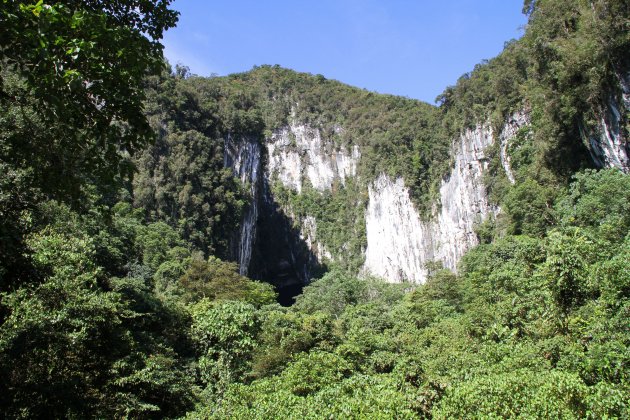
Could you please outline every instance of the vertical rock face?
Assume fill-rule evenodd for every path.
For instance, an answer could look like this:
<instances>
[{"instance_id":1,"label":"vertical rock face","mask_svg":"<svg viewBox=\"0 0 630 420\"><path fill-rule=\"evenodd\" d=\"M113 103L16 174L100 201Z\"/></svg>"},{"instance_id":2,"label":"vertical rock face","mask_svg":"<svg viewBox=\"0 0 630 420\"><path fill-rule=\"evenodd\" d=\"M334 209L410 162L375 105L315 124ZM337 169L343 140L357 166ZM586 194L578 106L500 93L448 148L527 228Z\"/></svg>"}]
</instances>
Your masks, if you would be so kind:
<instances>
[{"instance_id":1,"label":"vertical rock face","mask_svg":"<svg viewBox=\"0 0 630 420\"><path fill-rule=\"evenodd\" d=\"M271 179L276 177L282 182L284 186L301 193L305 179L316 189L320 191L326 190L331 188L335 179L344 184L346 178L355 175L360 155L359 146L355 146L348 150L344 149L334 150L333 142L322 139L320 130L301 124L294 123L275 131L266 143L268 159L267 176Z\"/></svg>"},{"instance_id":2,"label":"vertical rock face","mask_svg":"<svg viewBox=\"0 0 630 420\"><path fill-rule=\"evenodd\" d=\"M319 129L294 123L276 131L262 143L251 139L226 139L224 162L249 190L251 201L245 212L234 246L234 255L240 265L241 273L257 278L269 279L280 287L307 283L322 260L342 259L344 255L333 255L317 239L317 220L311 215L295 221L290 209L283 209L274 201L270 186L276 178L286 187L300 193L309 184L318 191L330 190L336 182L344 183L348 178L355 176L361 155L358 147L338 148L331 139L323 138ZM422 282L427 279L427 262L440 262L447 268L455 270L459 261L466 251L478 243L475 226L500 210L489 203L483 177L488 168L487 148L494 143L493 129L487 124L466 131L452 143L454 161L451 173L441 182L439 203L428 217L421 217L416 210L402 178L394 179L382 174L368 186L369 200L365 216L367 244L363 272L381 277L393 282L407 281ZM614 166L628 172L630 159L622 125L624 120L617 103L611 100L597 133L589 139L594 159L602 166ZM507 119L498 136L501 164L510 182L515 183L508 151L511 142L521 128L530 124L528 114L518 111ZM623 102L630 102L630 83L624 78Z\"/></svg>"},{"instance_id":3,"label":"vertical rock face","mask_svg":"<svg viewBox=\"0 0 630 420\"><path fill-rule=\"evenodd\" d=\"M243 216L240 231L234 235L233 256L239 262L241 274L270 281L280 289L305 285L321 267L321 261L340 261L345 255L333 255L318 239L318 221L315 215L303 215L298 220L290 208L284 208L274 200L272 188L277 180L285 187L299 194L311 189L324 192L356 176L362 153L357 145L342 147L334 139L343 130L338 126L328 138L320 128L294 121L275 131L268 139L226 138L224 162L249 190L251 200ZM487 149L496 140L501 164L509 181L516 182L510 159L510 145L523 127L530 125L529 114L521 111L510 116L496 136L489 124L481 124L462 133L452 144L453 166L449 175L441 181L439 200L429 215L420 215L415 208L403 179L381 175L366 185L369 199L365 214L365 259L362 271L395 282L405 281L424 282L428 276L427 262L441 262L445 268L455 270L461 257L478 242L474 227L500 210L489 202L483 179L489 165ZM597 127L590 132L581 130L594 161L599 167L615 167L630 174L630 147L628 143L627 124L630 118L630 73L619 74L621 91L611 96L600 112ZM327 232L321 224L320 232Z\"/></svg>"},{"instance_id":4,"label":"vertical rock face","mask_svg":"<svg viewBox=\"0 0 630 420\"><path fill-rule=\"evenodd\" d=\"M249 187L249 192L251 199L245 211L236 243L236 253L235 257L239 264L239 270L241 275L247 275L251 259L254 244L256 237L256 228L258 217L259 209L261 157L261 147L259 143L252 139L240 139L235 141L229 135L225 141L224 162L224 166L232 169L235 176L238 177L243 184Z\"/></svg>"},{"instance_id":5,"label":"vertical rock face","mask_svg":"<svg viewBox=\"0 0 630 420\"><path fill-rule=\"evenodd\" d=\"M394 181L385 175L381 175L368 189L369 200L366 215L366 224L367 244L365 259L364 272L373 275L386 279L392 282L400 282L405 280L420 282L426 278L427 271L423 264L433 259L433 237L427 230L426 224L422 222L414 207L409 195L409 191L405 186L401 177Z\"/></svg>"},{"instance_id":6,"label":"vertical rock face","mask_svg":"<svg viewBox=\"0 0 630 420\"><path fill-rule=\"evenodd\" d=\"M489 204L482 176L488 165L485 150L493 141L492 130L487 126L479 126L474 130L469 130L453 143L455 162L450 176L442 182L440 190L440 209L434 211L431 220L423 221L415 209L402 179L393 180L382 174L369 188L369 202L366 214L367 247L364 271L394 282L404 281L423 282L427 275L426 262L441 261L446 268L455 269L460 258L471 247L478 243L473 227L498 210Z\"/></svg>"},{"instance_id":7,"label":"vertical rock face","mask_svg":"<svg viewBox=\"0 0 630 420\"><path fill-rule=\"evenodd\" d=\"M624 136L621 127L621 114L615 102L611 100L608 107L599 121L597 129L594 134L588 135L589 150L594 161L597 166L604 168L609 167L614 167L619 169L626 173L630 173L630 153L627 141Z\"/></svg>"},{"instance_id":8,"label":"vertical rock face","mask_svg":"<svg viewBox=\"0 0 630 420\"><path fill-rule=\"evenodd\" d=\"M591 156L596 165L603 168L609 167L610 168L614 167L619 169L626 173L630 173L630 145L623 129L623 122L628 119L622 115L630 110L630 73L618 75L621 89L621 98L616 98L615 95L610 95L608 103L601 113L596 130L592 133L586 133L582 129L582 135L586 138Z\"/></svg>"},{"instance_id":9,"label":"vertical rock face","mask_svg":"<svg viewBox=\"0 0 630 420\"><path fill-rule=\"evenodd\" d=\"M334 150L328 141L323 140L318 130L304 125L291 125L275 132L265 143L266 150L258 142L247 139L236 141L230 138L226 140L225 163L249 189L252 200L244 215L235 253L243 274L248 274L260 278L273 278L277 284L283 286L308 282L313 267L323 260L333 260L339 256L332 255L323 244L317 242L317 220L309 216L298 222L299 228L295 228L290 209L282 209L274 201L269 187L270 181L276 178L286 187L301 192L306 181L319 190L330 189L335 181L344 183L346 178L355 175L360 155L358 148ZM395 282L404 281L423 282L427 276L426 262L439 261L447 268L455 270L459 260L468 249L478 243L473 229L490 215L499 211L488 202L483 176L488 166L486 148L493 143L493 131L488 125L481 125L465 132L452 143L454 164L449 176L441 182L439 206L435 207L429 218L419 217L402 178L393 180L385 175L379 176L368 188L369 201L366 213L366 225L367 247L365 253L364 272ZM506 122L499 137L503 164L507 174L511 176L507 147L519 128L528 123L527 115L518 112ZM268 167L261 165L265 154ZM266 246L257 247L257 242Z\"/></svg>"},{"instance_id":10,"label":"vertical rock face","mask_svg":"<svg viewBox=\"0 0 630 420\"><path fill-rule=\"evenodd\" d=\"M436 261L442 262L444 267L455 270L459 261L466 251L479 243L473 229L490 215L498 213L499 209L489 203L483 180L484 172L489 168L485 149L494 142L491 127L481 125L462 134L453 144L454 165L448 178L442 181L440 192L440 208L434 210L428 221L423 221L414 208L402 179L392 180L383 174L369 188L369 202L366 214L367 246L364 271L394 282L403 281L423 282L428 274L425 266L427 262ZM611 99L600 121L598 130L588 138L595 163L602 167L616 167L625 172L630 172L630 152L622 125L624 120L618 102ZM508 151L511 142L521 128L530 124L529 115L522 111L514 114L507 119L498 137L501 164L510 182L515 183ZM630 75L621 78L623 106L630 110Z\"/></svg>"},{"instance_id":11,"label":"vertical rock face","mask_svg":"<svg viewBox=\"0 0 630 420\"><path fill-rule=\"evenodd\" d=\"M435 243L434 260L443 262L446 268L455 270L460 258L471 247L478 243L474 230L475 226L483 221L491 214L495 213L499 210L489 204L486 190L483 180L483 175L488 167L488 160L485 149L494 142L492 130L489 126L478 125L475 130L468 130L452 145L455 152L455 163L449 178L441 183L440 198L441 207L437 220L437 225L429 231L437 233L438 239Z\"/></svg>"},{"instance_id":12,"label":"vertical rock face","mask_svg":"<svg viewBox=\"0 0 630 420\"><path fill-rule=\"evenodd\" d=\"M231 169L235 175L248 189L250 200L243 215L240 229L232 240L233 257L239 264L240 274L268 281L277 287L282 296L284 289L291 289L290 295L297 293L292 290L296 285L300 291L302 285L307 284L313 274L319 270L319 260L330 255L322 245L315 242L316 226L314 218L301 230L296 229L290 215L275 202L269 186L272 173L270 169L273 165L285 185L301 190L301 170L309 166L302 164L301 155L291 151L281 150L272 161L273 142L266 151L261 143L253 139L245 138L236 139L229 136L225 139L224 156L224 166ZM315 131L302 135L303 142L312 147L311 153L316 164L321 163L326 155L320 153L321 141ZM346 161L330 178L328 169L324 168L325 177L311 176L311 182L322 187L326 186L340 173L345 176L348 166ZM271 163L264 169L263 164L265 153ZM297 132L308 132L304 128Z\"/></svg>"},{"instance_id":13,"label":"vertical rock face","mask_svg":"<svg viewBox=\"0 0 630 420\"><path fill-rule=\"evenodd\" d=\"M331 139L323 138L319 129L304 124L293 123L275 131L265 143L267 159L267 166L264 173L268 183L275 179L279 180L284 186L298 193L302 192L305 185L309 185L319 191L330 190L335 182L345 183L347 178L356 176L357 169L361 155L358 145L347 148L336 147ZM317 220L309 215L301 220L296 220L291 209L280 209L291 222L299 225L299 237L318 262L335 258L321 242L317 242ZM342 128L337 128L335 133L340 133ZM310 264L315 265L311 257ZM304 274L308 280L308 275Z\"/></svg>"},{"instance_id":14,"label":"vertical rock face","mask_svg":"<svg viewBox=\"0 0 630 420\"><path fill-rule=\"evenodd\" d=\"M332 260L333 256L323 244L317 241L317 222L315 218L311 216L307 216L300 222L300 237L314 254L318 261Z\"/></svg>"}]
</instances>

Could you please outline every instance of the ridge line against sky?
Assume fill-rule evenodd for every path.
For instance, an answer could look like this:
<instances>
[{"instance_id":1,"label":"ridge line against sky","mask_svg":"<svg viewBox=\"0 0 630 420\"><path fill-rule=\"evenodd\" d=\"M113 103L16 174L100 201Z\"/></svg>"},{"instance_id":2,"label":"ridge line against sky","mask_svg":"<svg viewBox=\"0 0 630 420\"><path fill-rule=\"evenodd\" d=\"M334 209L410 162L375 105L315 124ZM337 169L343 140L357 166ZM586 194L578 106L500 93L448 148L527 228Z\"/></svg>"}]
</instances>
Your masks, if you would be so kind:
<instances>
[{"instance_id":1,"label":"ridge line against sky","mask_svg":"<svg viewBox=\"0 0 630 420\"><path fill-rule=\"evenodd\" d=\"M164 36L165 55L172 65L181 64L188 66L191 72L202 76L231 74L250 70L254 65L275 64L298 71L323 75L327 78L381 93L400 95L433 103L437 95L484 59L491 59L502 51L505 42L521 36L527 19L521 14L522 0L444 0L440 1L406 0L321 0L317 2L274 0L266 2L251 0L216 1L176 0L171 7L181 12L179 24Z\"/></svg>"}]
</instances>

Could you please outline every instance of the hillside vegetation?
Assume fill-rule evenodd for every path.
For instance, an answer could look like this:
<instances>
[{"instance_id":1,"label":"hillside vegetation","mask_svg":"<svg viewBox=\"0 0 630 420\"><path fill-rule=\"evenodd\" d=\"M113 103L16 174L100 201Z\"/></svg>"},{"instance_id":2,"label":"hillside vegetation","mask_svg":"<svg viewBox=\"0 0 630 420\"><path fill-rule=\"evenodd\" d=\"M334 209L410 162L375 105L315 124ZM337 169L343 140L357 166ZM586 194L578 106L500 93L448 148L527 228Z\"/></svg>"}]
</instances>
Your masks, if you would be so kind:
<instances>
[{"instance_id":1,"label":"hillside vegetation","mask_svg":"<svg viewBox=\"0 0 630 420\"><path fill-rule=\"evenodd\" d=\"M0 380L0 409L5 418L396 418L626 418L630 417L630 178L617 169L595 170L582 134L593 132L611 97L622 103L619 76L630 69L630 4L622 0L526 0L529 23L522 39L507 43L503 54L478 66L438 97L438 106L357 89L324 78L269 66L227 77L203 78L189 75L185 68L163 69L160 38L178 19L167 1L105 1L23 2L5 0L0 7ZM278 188L274 192L300 214L320 212L323 239L336 251L346 250L348 259L305 288L292 307L280 307L272 286L239 275L237 265L230 261L230 243L248 201L248 191L222 163L226 135L262 140L292 119L317 126L338 146L357 145L363 150L358 178L325 195L312 190L299 197ZM511 113L526 110L532 125L520 132L510 151L516 184L506 180L495 149L486 183L502 214L479 227L480 244L464 257L457 274L436 268L425 285L389 284L375 278L356 278L357 254L363 244L354 223L362 218L365 184L382 172L404 177L417 207L428 217L441 180L450 168L450 141L468 127L487 122L499 128ZM621 130L628 139L628 109ZM344 230L357 240L345 245Z\"/></svg>"}]
</instances>

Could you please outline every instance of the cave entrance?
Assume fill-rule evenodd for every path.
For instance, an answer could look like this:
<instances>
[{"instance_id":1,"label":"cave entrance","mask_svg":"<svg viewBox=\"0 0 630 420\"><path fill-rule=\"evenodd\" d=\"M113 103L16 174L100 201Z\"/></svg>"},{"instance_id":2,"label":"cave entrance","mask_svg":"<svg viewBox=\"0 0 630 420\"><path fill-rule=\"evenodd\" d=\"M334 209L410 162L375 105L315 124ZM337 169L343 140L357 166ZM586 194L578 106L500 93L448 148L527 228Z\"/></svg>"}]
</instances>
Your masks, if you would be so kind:
<instances>
[{"instance_id":1,"label":"cave entrance","mask_svg":"<svg viewBox=\"0 0 630 420\"><path fill-rule=\"evenodd\" d=\"M284 306L290 306L295 302L295 297L301 294L305 285L309 283L312 278L317 278L326 271L326 267L318 261L317 256L312 252L292 218L288 217L272 196L266 179L263 184L263 193L258 202L258 214L255 230L256 234L249 269L250 277L272 284L278 294L278 303Z\"/></svg>"},{"instance_id":2,"label":"cave entrance","mask_svg":"<svg viewBox=\"0 0 630 420\"><path fill-rule=\"evenodd\" d=\"M281 287L276 287L276 291L278 294L277 300L279 304L285 307L291 307L295 302L295 298L301 294L305 285L295 283L297 284L293 284Z\"/></svg>"}]
</instances>

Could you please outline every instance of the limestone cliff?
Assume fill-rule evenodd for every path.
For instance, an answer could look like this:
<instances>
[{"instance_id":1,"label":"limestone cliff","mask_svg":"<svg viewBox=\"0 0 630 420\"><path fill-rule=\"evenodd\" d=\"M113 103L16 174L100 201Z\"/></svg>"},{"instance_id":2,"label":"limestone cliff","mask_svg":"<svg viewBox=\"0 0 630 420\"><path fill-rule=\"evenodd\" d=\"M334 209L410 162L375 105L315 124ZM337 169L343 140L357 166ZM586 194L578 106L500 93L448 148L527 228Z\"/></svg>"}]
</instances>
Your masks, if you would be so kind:
<instances>
[{"instance_id":1,"label":"limestone cliff","mask_svg":"<svg viewBox=\"0 0 630 420\"><path fill-rule=\"evenodd\" d=\"M320 192L331 191L336 183L343 184L357 175L361 159L361 150L357 145L342 147L323 135L319 127L293 121L276 130L267 139L226 139L225 162L249 189L251 201L246 209L239 234L235 240L235 256L241 267L241 273L257 277L273 275L276 285L306 284L320 263L346 257L332 253L318 235L318 219L312 215L297 216L293 209L276 203L271 186L278 181L286 188L300 195L307 185ZM466 251L478 243L474 227L501 210L489 202L484 180L489 164L488 149L496 140L501 166L511 184L517 182L511 168L509 146L521 128L530 125L529 115L521 110L508 117L497 135L489 124L478 124L475 128L466 130L451 143L452 168L441 182L438 201L434 204L430 215L421 216L414 205L404 179L381 174L373 180L362 180L368 199L365 215L365 240L363 273L378 276L392 282L424 282L428 274L426 263L439 261L447 268L455 271L459 261ZM621 103L612 99L603 112L598 131L589 135L590 148L594 162L600 167L616 167L628 173L630 162L622 123L625 119L619 109L625 110L630 100L630 91L625 77L622 81L623 93ZM342 127L335 127L335 133L342 133Z\"/></svg>"},{"instance_id":2,"label":"limestone cliff","mask_svg":"<svg viewBox=\"0 0 630 420\"><path fill-rule=\"evenodd\" d=\"M485 150L493 141L493 133L489 127L480 125L476 129L467 131L453 143L454 166L449 176L443 180L440 190L440 202L430 220L423 222L414 206L402 178L393 180L384 174L368 185L369 202L366 214L367 245L364 271L392 281L407 280L421 283L427 274L424 264L430 261L442 261L447 268L455 269L459 259L468 248L476 244L474 225L498 210L488 203L482 177L487 165ZM286 187L301 192L305 181L318 190L330 189L335 181L343 183L348 177L355 176L361 152L356 146L350 149L334 148L322 138L318 129L294 123L277 131L262 144L246 140L237 143L227 138L225 163L249 186L252 200L244 216L238 243L238 259L243 273L248 273L253 248L257 241L256 218L260 216L260 203L273 201L271 194L265 186L277 179ZM320 260L344 257L332 255L317 238L317 220L311 216L296 221L290 208L278 208L293 225L298 226L298 237L313 255ZM265 155L266 167L261 168L261 155ZM510 141L507 134L503 140Z\"/></svg>"},{"instance_id":3,"label":"limestone cliff","mask_svg":"<svg viewBox=\"0 0 630 420\"><path fill-rule=\"evenodd\" d=\"M360 150L356 145L349 149L336 147L329 141L323 140L320 130L316 127L311 127L305 124L292 123L287 126L275 131L265 144L267 149L268 163L266 170L266 174L269 179L277 178L288 188L301 192L305 181L309 182L312 187L321 191L331 188L335 179L344 184L346 178L356 175L357 167L360 157ZM337 132L342 130L338 127Z\"/></svg>"},{"instance_id":4,"label":"limestone cliff","mask_svg":"<svg viewBox=\"0 0 630 420\"><path fill-rule=\"evenodd\" d=\"M366 217L368 247L366 251L365 272L396 282L403 281L423 282L427 276L426 262L441 261L446 268L455 270L462 255L472 246L477 244L474 226L499 210L489 204L482 176L488 164L485 152L487 147L493 143L493 133L489 126L479 125L473 130L468 130L453 142L454 164L450 174L441 184L439 204L434 210L431 219L422 221L410 199L409 191L400 177L394 181L382 174L369 188L369 202Z\"/></svg>"},{"instance_id":5,"label":"limestone cliff","mask_svg":"<svg viewBox=\"0 0 630 420\"><path fill-rule=\"evenodd\" d=\"M258 218L261 181L260 177L261 163L261 145L254 139L234 139L229 135L225 141L224 163L225 167L232 168L234 174L248 189L250 196L250 201L247 206L242 220L240 230L232 242L236 248L234 255L239 264L240 275L247 275L252 255L254 243L257 235L256 229Z\"/></svg>"},{"instance_id":6,"label":"limestone cliff","mask_svg":"<svg viewBox=\"0 0 630 420\"><path fill-rule=\"evenodd\" d=\"M581 132L588 145L591 156L598 167L615 167L626 173L630 173L630 145L623 124L629 120L624 114L630 113L630 73L618 75L621 95L609 94L608 101L597 114L599 118L596 129L588 133L582 125Z\"/></svg>"}]
</instances>

